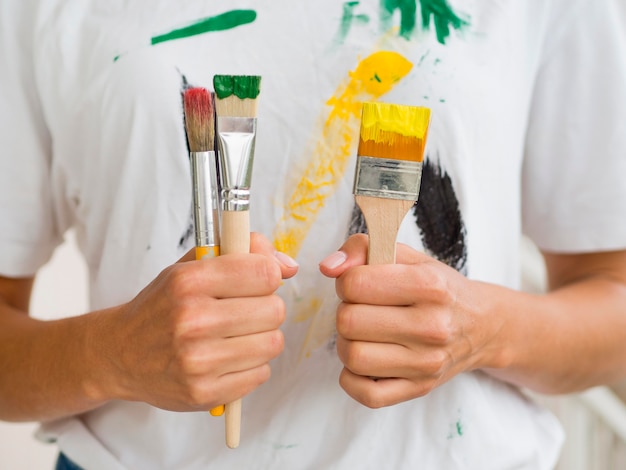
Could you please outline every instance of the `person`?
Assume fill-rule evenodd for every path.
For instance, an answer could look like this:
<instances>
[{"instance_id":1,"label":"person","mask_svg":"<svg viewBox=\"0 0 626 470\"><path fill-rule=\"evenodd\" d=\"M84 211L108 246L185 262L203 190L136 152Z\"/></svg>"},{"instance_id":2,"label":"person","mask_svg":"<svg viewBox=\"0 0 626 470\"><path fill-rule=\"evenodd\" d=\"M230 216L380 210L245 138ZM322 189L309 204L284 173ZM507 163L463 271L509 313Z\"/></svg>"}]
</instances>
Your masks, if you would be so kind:
<instances>
[{"instance_id":1,"label":"person","mask_svg":"<svg viewBox=\"0 0 626 470\"><path fill-rule=\"evenodd\" d=\"M626 377L626 184L626 111L626 6L622 0L527 0L523 2L276 0L272 2L128 2L105 0L4 0L0 5L0 143L0 418L9 421L40 421L39 439L55 442L61 451L58 468L107 469L312 468L547 469L554 467L563 437L557 419L527 396L525 389L559 395ZM210 87L214 74L262 75L251 199L251 253L194 261L190 174L181 93L190 86ZM429 107L432 113L419 198L400 230L396 265L366 266L367 237L352 194L360 105L367 100ZM26 315L34 277L72 228L89 269L90 313L53 321L39 321ZM525 233L543 250L550 290L542 296L519 291L520 239ZM237 449L225 448L223 420L205 411L243 396L241 443Z\"/></svg>"}]
</instances>

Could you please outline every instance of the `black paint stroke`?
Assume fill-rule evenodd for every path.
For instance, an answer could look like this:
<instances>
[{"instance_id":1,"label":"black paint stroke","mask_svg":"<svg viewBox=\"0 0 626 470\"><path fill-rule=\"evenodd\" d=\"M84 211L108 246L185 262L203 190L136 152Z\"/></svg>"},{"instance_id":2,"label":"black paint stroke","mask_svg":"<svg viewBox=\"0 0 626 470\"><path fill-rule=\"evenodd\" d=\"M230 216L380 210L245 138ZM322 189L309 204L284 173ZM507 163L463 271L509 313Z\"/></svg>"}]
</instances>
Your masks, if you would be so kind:
<instances>
[{"instance_id":1,"label":"black paint stroke","mask_svg":"<svg viewBox=\"0 0 626 470\"><path fill-rule=\"evenodd\" d=\"M426 159L423 166L422 178L419 199L413 208L413 213L422 236L422 241L425 249L431 253L434 257L460 272L466 275L467 265L466 228L462 218L458 200L450 176L442 168Z\"/></svg>"},{"instance_id":2,"label":"black paint stroke","mask_svg":"<svg viewBox=\"0 0 626 470\"><path fill-rule=\"evenodd\" d=\"M352 210L351 218L348 229L348 236L350 236L358 233L362 233L367 234L368 232L366 222L361 210L360 210L359 206L355 203Z\"/></svg>"},{"instance_id":3,"label":"black paint stroke","mask_svg":"<svg viewBox=\"0 0 626 470\"><path fill-rule=\"evenodd\" d=\"M185 251L189 245L189 241L195 234L194 215L193 200L192 202L189 215L187 225L179 240L178 246L179 250ZM186 90L192 87L189 83L185 75L181 73L181 109L184 109L184 94ZM185 143L187 150L187 155L189 155L189 147L186 130L185 116L183 111L182 116L183 120L182 121L183 129L185 133Z\"/></svg>"},{"instance_id":4,"label":"black paint stroke","mask_svg":"<svg viewBox=\"0 0 626 470\"><path fill-rule=\"evenodd\" d=\"M424 162L419 199L412 211L421 234L422 242L426 251L435 258L462 273L467 274L467 265L466 229L462 217L458 200L455 193L450 176L439 166L432 163L427 158ZM356 203L353 208L348 230L348 236L358 233L368 233L364 217Z\"/></svg>"}]
</instances>

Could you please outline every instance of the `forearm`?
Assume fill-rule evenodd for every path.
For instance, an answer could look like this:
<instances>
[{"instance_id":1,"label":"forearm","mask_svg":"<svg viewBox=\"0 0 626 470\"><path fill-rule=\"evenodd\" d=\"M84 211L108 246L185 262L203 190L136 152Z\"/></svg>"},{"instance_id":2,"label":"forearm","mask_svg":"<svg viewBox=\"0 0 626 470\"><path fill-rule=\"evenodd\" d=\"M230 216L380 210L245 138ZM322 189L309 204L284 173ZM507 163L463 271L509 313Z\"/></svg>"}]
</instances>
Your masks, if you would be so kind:
<instances>
[{"instance_id":1,"label":"forearm","mask_svg":"<svg viewBox=\"0 0 626 470\"><path fill-rule=\"evenodd\" d=\"M0 307L0 419L11 421L43 421L84 412L99 406L107 400L98 384L103 381L102 371L98 364L95 338L98 316L107 314L102 312L53 321L42 321L31 318L5 304Z\"/></svg>"},{"instance_id":2,"label":"forearm","mask_svg":"<svg viewBox=\"0 0 626 470\"><path fill-rule=\"evenodd\" d=\"M492 286L483 286L492 315L503 315L506 319L500 335L500 353L497 368L485 369L491 374L506 381L544 393L569 393L597 385L611 383L626 377L626 287L620 281L607 276L594 276L576 281L543 295L533 295L515 292Z\"/></svg>"}]
</instances>

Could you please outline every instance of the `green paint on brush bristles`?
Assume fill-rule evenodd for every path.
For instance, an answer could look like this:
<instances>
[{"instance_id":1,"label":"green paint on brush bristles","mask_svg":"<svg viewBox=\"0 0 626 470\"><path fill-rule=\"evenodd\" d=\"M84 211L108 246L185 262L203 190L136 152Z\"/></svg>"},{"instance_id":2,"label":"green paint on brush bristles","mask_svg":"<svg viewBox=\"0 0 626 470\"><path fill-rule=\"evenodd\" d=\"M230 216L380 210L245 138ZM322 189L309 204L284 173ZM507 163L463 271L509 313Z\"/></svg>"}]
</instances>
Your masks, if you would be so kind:
<instances>
[{"instance_id":1,"label":"green paint on brush bristles","mask_svg":"<svg viewBox=\"0 0 626 470\"><path fill-rule=\"evenodd\" d=\"M223 99L233 95L241 99L256 99L260 92L260 88L261 76L251 75L215 75L213 81L214 88L217 98Z\"/></svg>"}]
</instances>

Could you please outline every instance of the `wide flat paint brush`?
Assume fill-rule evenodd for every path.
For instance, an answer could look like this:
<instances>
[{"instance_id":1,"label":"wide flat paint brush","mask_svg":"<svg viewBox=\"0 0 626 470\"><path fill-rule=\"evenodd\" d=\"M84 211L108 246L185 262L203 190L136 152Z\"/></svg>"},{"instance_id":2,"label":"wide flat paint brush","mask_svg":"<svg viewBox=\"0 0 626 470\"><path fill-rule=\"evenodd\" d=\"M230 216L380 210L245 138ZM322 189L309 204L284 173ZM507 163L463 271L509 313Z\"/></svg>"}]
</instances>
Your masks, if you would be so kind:
<instances>
[{"instance_id":1,"label":"wide flat paint brush","mask_svg":"<svg viewBox=\"0 0 626 470\"><path fill-rule=\"evenodd\" d=\"M215 112L213 95L206 89L198 87L185 90L184 95L184 104L185 124L190 154L191 175L192 175L196 259L218 257L220 253L219 232L219 214L217 164L215 149ZM211 415L219 416L224 413L224 405L211 409Z\"/></svg>"},{"instance_id":2,"label":"wide flat paint brush","mask_svg":"<svg viewBox=\"0 0 626 470\"><path fill-rule=\"evenodd\" d=\"M430 112L429 108L381 103L365 102L363 106L354 187L355 200L362 212L367 226L369 239L368 256L368 265L395 264L396 238L402 221L410 209L418 199L421 177L422 163L430 119Z\"/></svg>"},{"instance_id":3,"label":"wide flat paint brush","mask_svg":"<svg viewBox=\"0 0 626 470\"><path fill-rule=\"evenodd\" d=\"M233 253L248 253L250 249L250 227L249 218L250 188L255 146L257 119L257 98L259 94L261 77L257 76L231 75L216 75L213 80L216 99L216 113L220 168L222 213L221 250L222 255ZM228 447L235 448L239 445L241 425L241 398L232 403L226 404L226 443Z\"/></svg>"}]
</instances>

